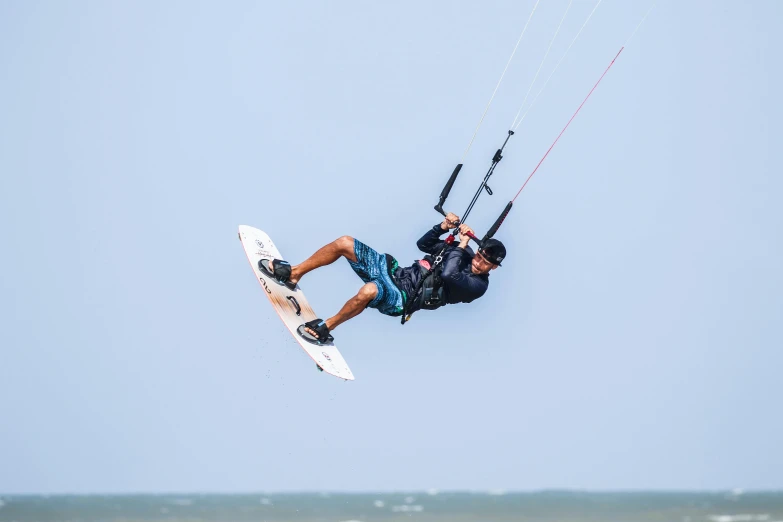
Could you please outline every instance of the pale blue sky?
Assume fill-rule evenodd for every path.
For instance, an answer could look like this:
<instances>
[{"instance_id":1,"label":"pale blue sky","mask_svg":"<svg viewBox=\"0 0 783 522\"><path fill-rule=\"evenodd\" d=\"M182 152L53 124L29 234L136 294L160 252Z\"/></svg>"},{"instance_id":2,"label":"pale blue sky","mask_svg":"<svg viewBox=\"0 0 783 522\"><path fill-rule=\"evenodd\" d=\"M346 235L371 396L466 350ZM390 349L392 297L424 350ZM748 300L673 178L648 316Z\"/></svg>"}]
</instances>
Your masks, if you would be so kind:
<instances>
[{"instance_id":1,"label":"pale blue sky","mask_svg":"<svg viewBox=\"0 0 783 522\"><path fill-rule=\"evenodd\" d=\"M335 331L335 337L358 380L348 383L320 374L285 330L255 281L235 233L240 223L263 228L293 263L340 235L350 234L407 264L417 257L415 240L440 217L431 209L450 171L459 160L534 3L524 2L102 2L8 1L0 3L0 423L0 493L448 489L655 489L782 488L781 397L783 282L780 101L783 4L772 0L660 2L524 192L497 237L508 245L508 262L492 275L488 295L472 304L417 314L408 326L370 310ZM511 198L649 7L651 2L605 0L510 144L491 182L495 197L483 196L468 223L482 233ZM446 208L462 213L514 117L567 1L543 0L470 153ZM307 276L302 285L318 313L330 316L361 284L344 261ZM545 78L595 3L576 0L541 76Z\"/></svg>"}]
</instances>

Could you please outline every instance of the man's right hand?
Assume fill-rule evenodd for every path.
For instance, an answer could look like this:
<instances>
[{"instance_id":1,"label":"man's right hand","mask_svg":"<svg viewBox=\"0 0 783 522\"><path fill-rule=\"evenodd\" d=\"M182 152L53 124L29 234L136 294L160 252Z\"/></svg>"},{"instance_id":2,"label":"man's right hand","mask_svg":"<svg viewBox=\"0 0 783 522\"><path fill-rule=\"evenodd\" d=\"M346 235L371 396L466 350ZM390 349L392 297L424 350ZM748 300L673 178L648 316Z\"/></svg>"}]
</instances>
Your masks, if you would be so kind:
<instances>
[{"instance_id":1,"label":"man's right hand","mask_svg":"<svg viewBox=\"0 0 783 522\"><path fill-rule=\"evenodd\" d=\"M459 217L453 213L449 212L446 216L444 220L441 224L441 230L445 231L456 228L459 223Z\"/></svg>"}]
</instances>

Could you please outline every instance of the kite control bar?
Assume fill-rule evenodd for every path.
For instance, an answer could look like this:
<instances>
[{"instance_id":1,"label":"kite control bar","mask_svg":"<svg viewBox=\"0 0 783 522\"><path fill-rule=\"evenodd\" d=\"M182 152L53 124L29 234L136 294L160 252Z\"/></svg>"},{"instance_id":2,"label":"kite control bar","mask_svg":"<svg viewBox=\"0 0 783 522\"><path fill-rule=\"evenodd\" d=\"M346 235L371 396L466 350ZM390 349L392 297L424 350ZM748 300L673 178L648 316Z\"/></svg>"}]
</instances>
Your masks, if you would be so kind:
<instances>
[{"instance_id":1,"label":"kite control bar","mask_svg":"<svg viewBox=\"0 0 783 522\"><path fill-rule=\"evenodd\" d=\"M456 228L446 239L445 241L447 245L451 245L455 239L455 235L459 232ZM479 238L469 231L467 234L469 238L475 241L480 247L482 242ZM447 217L447 213L440 208L440 204L435 208L445 217ZM456 222L457 228L461 224L458 219Z\"/></svg>"},{"instance_id":2,"label":"kite control bar","mask_svg":"<svg viewBox=\"0 0 783 522\"><path fill-rule=\"evenodd\" d=\"M472 199L461 219L466 219L482 192L485 191L491 196L493 193L487 182L494 172L497 165L503 157L502 154L510 138L515 133L510 129L506 138L501 148L496 151L492 159L492 162L483 180ZM443 206L450 192L463 165L460 163L455 168L450 176L439 197L439 203L433 208L445 217L448 214L443 210ZM492 237L497 231L510 210L512 203L510 202L496 221L488 233L480 241L474 234L467 234L480 246L487 239ZM450 245L454 240L457 230L445 241Z\"/></svg>"},{"instance_id":3,"label":"kite control bar","mask_svg":"<svg viewBox=\"0 0 783 522\"><path fill-rule=\"evenodd\" d=\"M468 236L480 246L489 238L493 237L509 213L513 205L513 201L510 201L496 220L490 229L481 240L472 233L468 233ZM445 241L449 245L453 243L455 235L459 231L455 230ZM446 212L441 209L438 209L441 214L446 217ZM457 220L457 227L461 223Z\"/></svg>"}]
</instances>

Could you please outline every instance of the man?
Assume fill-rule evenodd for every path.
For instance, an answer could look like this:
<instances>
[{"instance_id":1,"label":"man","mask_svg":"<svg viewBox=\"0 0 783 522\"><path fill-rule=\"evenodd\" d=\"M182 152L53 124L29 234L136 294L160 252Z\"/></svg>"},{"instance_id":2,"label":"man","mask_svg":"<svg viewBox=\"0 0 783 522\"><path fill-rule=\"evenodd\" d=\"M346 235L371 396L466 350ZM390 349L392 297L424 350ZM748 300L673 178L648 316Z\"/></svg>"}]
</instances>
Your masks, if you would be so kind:
<instances>
[{"instance_id":1,"label":"man","mask_svg":"<svg viewBox=\"0 0 783 522\"><path fill-rule=\"evenodd\" d=\"M367 307L375 308L384 315L399 316L404 312L411 313L420 309L433 309L449 304L468 303L482 296L488 288L489 273L500 265L506 254L505 246L498 240L488 239L475 255L468 243L472 228L459 223L459 217L449 212L445 219L422 236L417 243L418 249L430 255L403 269L391 255L381 254L351 236L344 236L323 247L301 264L292 266L287 261L264 259L259 260L259 269L271 279L293 290L304 275L315 269L332 263L341 257L346 258L354 271L365 283L354 297L348 301L336 315L324 321L320 319L307 322L298 328L299 334L311 343L318 344L332 341L331 330L360 313ZM432 256L436 256L446 244L439 237L459 225L459 243L446 246L441 265L422 281L435 260Z\"/></svg>"}]
</instances>

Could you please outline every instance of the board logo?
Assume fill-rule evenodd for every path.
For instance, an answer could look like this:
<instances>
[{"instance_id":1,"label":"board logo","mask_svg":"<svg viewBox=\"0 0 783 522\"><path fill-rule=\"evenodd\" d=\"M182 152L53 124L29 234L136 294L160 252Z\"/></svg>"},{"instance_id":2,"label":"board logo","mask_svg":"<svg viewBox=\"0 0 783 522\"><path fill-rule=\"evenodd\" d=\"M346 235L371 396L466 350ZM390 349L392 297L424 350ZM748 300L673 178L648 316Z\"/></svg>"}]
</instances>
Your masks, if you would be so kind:
<instances>
[{"instance_id":1,"label":"board logo","mask_svg":"<svg viewBox=\"0 0 783 522\"><path fill-rule=\"evenodd\" d=\"M264 243L261 241L257 239L256 238L255 242L258 246L259 248L264 249L265 247Z\"/></svg>"},{"instance_id":2,"label":"board logo","mask_svg":"<svg viewBox=\"0 0 783 522\"><path fill-rule=\"evenodd\" d=\"M326 352L322 352L322 354L325 358L327 360L331 362L331 358L330 357Z\"/></svg>"},{"instance_id":3,"label":"board logo","mask_svg":"<svg viewBox=\"0 0 783 522\"><path fill-rule=\"evenodd\" d=\"M263 277L259 278L259 279L267 293L270 294L271 294L271 290L269 289L265 280Z\"/></svg>"}]
</instances>

